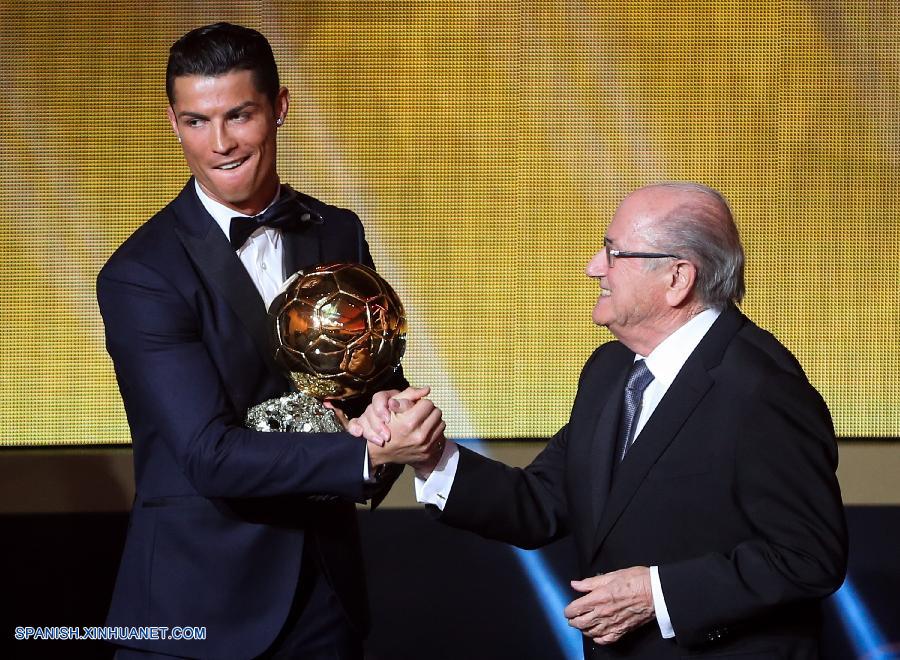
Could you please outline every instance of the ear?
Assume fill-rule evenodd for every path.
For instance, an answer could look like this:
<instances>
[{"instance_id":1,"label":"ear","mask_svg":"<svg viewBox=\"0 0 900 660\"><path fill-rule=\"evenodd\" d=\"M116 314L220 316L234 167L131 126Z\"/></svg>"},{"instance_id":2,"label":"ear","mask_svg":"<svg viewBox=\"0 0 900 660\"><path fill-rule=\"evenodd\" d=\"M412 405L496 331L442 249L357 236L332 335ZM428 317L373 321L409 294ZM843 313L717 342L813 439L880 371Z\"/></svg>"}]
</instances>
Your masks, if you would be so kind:
<instances>
[{"instance_id":1,"label":"ear","mask_svg":"<svg viewBox=\"0 0 900 660\"><path fill-rule=\"evenodd\" d=\"M180 144L181 140L180 133L177 122L177 118L170 104L166 109L167 116L173 131Z\"/></svg>"},{"instance_id":2,"label":"ear","mask_svg":"<svg viewBox=\"0 0 900 660\"><path fill-rule=\"evenodd\" d=\"M667 303L673 308L682 305L685 301L689 299L693 291L696 280L697 273L696 268L693 264L685 260L677 260L671 267L668 274L666 294L665 293Z\"/></svg>"},{"instance_id":3,"label":"ear","mask_svg":"<svg viewBox=\"0 0 900 660\"><path fill-rule=\"evenodd\" d=\"M289 107L289 90L285 87L281 87L275 101L274 111L276 120L281 120L278 124L279 126L283 124L287 115Z\"/></svg>"}]
</instances>

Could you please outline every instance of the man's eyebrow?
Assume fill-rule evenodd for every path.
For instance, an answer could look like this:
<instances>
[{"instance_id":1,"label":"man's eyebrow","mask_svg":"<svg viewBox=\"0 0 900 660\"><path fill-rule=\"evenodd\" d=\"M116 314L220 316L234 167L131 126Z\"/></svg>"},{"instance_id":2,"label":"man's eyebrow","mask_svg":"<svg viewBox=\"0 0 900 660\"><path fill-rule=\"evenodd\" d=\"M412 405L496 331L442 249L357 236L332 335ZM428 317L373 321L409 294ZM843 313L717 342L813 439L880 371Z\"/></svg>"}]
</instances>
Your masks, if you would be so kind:
<instances>
[{"instance_id":1,"label":"man's eyebrow","mask_svg":"<svg viewBox=\"0 0 900 660\"><path fill-rule=\"evenodd\" d=\"M254 101L250 100L245 102L226 111L226 116L232 116L238 114L242 111L250 107L256 107L258 104Z\"/></svg>"},{"instance_id":2,"label":"man's eyebrow","mask_svg":"<svg viewBox=\"0 0 900 660\"><path fill-rule=\"evenodd\" d=\"M249 107L255 107L258 105L255 101L247 101L226 111L224 116L234 116ZM198 112L184 110L178 113L178 118L193 118L205 120L209 120L208 116Z\"/></svg>"},{"instance_id":3,"label":"man's eyebrow","mask_svg":"<svg viewBox=\"0 0 900 660\"><path fill-rule=\"evenodd\" d=\"M201 113L189 111L182 111L178 113L178 118L193 118L207 120L209 119L209 117Z\"/></svg>"}]
</instances>

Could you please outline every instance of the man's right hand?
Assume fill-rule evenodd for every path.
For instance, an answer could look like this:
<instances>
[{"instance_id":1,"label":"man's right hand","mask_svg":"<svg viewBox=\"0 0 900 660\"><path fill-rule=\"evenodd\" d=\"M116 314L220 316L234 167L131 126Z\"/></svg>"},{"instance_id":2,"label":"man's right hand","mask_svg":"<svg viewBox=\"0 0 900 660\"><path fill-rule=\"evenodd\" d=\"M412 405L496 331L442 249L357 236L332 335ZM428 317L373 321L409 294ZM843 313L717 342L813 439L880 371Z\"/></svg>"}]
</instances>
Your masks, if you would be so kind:
<instances>
[{"instance_id":1,"label":"man's right hand","mask_svg":"<svg viewBox=\"0 0 900 660\"><path fill-rule=\"evenodd\" d=\"M369 458L373 467L388 463L411 465L419 475L429 475L439 460L443 451L445 423L442 419L442 412L428 399L420 398L413 403L402 396L397 396L398 402L393 407L403 411L394 413L388 426L390 436L388 441L381 445L369 443Z\"/></svg>"}]
</instances>

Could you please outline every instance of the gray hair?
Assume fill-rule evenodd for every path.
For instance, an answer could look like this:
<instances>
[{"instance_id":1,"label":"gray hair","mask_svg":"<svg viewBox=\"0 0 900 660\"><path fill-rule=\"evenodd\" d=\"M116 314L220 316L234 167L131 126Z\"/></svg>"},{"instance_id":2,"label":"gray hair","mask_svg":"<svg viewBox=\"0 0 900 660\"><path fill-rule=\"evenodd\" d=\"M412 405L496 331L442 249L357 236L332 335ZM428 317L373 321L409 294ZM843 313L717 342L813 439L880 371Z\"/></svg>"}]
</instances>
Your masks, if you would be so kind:
<instances>
[{"instance_id":1,"label":"gray hair","mask_svg":"<svg viewBox=\"0 0 900 660\"><path fill-rule=\"evenodd\" d=\"M679 255L693 264L697 270L695 290L700 301L712 307L723 307L731 302L740 303L745 295L744 268L745 257L738 231L728 202L723 195L713 188L693 182L664 182L648 186L669 188L693 194L690 200L680 204L663 217L654 222L652 232L648 239L655 249Z\"/></svg>"}]
</instances>

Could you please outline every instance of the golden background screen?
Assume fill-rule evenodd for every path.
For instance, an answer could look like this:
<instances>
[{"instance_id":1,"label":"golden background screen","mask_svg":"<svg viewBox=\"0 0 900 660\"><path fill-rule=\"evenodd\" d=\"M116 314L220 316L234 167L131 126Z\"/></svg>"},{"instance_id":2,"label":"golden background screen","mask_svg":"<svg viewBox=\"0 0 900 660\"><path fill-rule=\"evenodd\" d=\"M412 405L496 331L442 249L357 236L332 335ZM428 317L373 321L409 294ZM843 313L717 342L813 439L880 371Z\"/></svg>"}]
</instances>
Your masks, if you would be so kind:
<instances>
[{"instance_id":1,"label":"golden background screen","mask_svg":"<svg viewBox=\"0 0 900 660\"><path fill-rule=\"evenodd\" d=\"M260 29L270 40L293 102L279 144L280 173L294 187L360 214L378 267L404 299L411 323L405 370L413 383L432 385L454 437L514 438L547 436L565 422L583 360L610 335L589 321L598 287L583 274L620 197L637 186L657 180L696 179L722 190L732 203L748 255L748 294L742 309L794 351L831 408L839 436L900 437L898 321L900 260L898 161L900 157L900 13L895 2L788 1L424 2L76 2L3 2L0 18L0 148L0 235L2 295L0 302L0 444L128 443L129 436L95 301L95 275L116 246L179 191L189 174L165 117L164 72L169 45L183 32L224 19Z\"/></svg>"}]
</instances>

